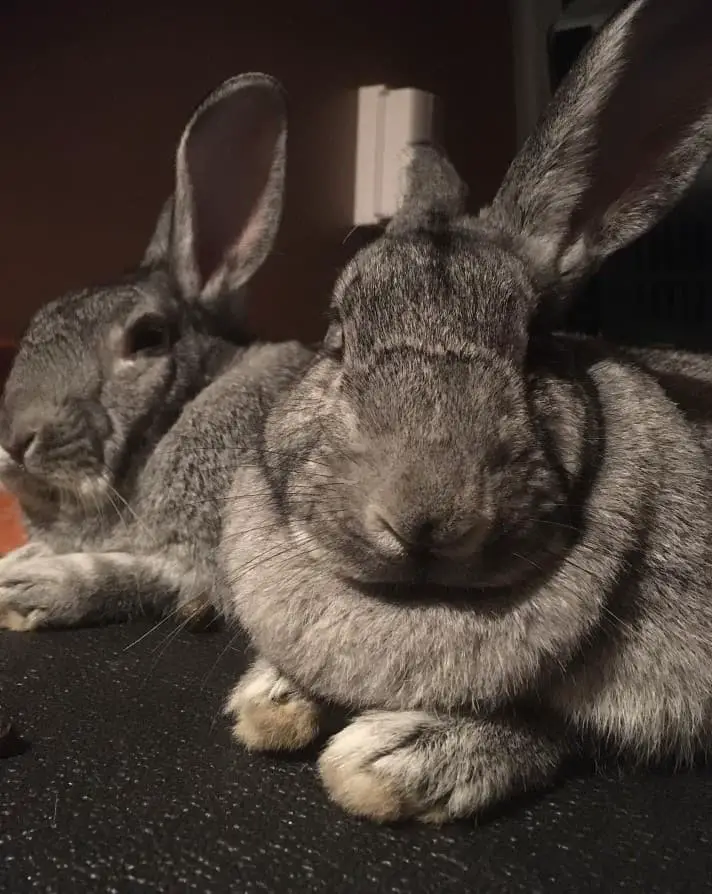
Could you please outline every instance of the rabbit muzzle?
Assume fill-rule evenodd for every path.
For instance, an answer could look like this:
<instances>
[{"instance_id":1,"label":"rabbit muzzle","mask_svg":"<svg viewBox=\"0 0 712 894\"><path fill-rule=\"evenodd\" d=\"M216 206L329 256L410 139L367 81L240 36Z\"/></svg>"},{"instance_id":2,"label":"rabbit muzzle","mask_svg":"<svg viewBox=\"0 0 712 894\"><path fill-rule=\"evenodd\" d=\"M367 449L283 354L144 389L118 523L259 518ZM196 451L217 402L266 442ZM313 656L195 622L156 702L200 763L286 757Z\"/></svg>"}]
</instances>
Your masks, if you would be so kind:
<instances>
[{"instance_id":1,"label":"rabbit muzzle","mask_svg":"<svg viewBox=\"0 0 712 894\"><path fill-rule=\"evenodd\" d=\"M66 491L79 491L87 488L87 480L101 475L104 465L104 446L111 433L112 427L108 415L101 406L93 402L79 399L67 399L52 406L36 404L29 406L10 416L4 415L0 424L0 445L5 453L0 471L12 489L21 489L22 478L29 478Z\"/></svg>"}]
</instances>

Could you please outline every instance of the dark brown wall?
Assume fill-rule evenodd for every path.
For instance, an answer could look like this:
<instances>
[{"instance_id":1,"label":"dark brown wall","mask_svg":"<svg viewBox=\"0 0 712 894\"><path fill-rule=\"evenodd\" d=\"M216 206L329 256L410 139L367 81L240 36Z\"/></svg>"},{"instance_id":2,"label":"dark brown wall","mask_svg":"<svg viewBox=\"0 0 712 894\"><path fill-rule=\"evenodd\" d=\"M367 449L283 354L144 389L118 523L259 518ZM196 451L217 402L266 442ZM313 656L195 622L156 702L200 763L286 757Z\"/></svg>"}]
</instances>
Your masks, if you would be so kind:
<instances>
[{"instance_id":1,"label":"dark brown wall","mask_svg":"<svg viewBox=\"0 0 712 894\"><path fill-rule=\"evenodd\" d=\"M474 204L491 196L514 148L514 129L509 30L505 0L414 4L412 0L285 2L198 0L183 4L146 0L33 0L4 0L0 6L0 337L17 337L37 305L69 288L105 279L138 261L164 197L170 192L173 148L194 104L225 77L243 70L266 70L281 79L289 92L291 119L287 209L278 250L256 282L257 328L266 335L311 338L320 333L322 309L335 273L354 243L343 246L353 178L355 87L372 83L419 87L440 94L445 104L445 145L471 187Z\"/></svg>"}]
</instances>

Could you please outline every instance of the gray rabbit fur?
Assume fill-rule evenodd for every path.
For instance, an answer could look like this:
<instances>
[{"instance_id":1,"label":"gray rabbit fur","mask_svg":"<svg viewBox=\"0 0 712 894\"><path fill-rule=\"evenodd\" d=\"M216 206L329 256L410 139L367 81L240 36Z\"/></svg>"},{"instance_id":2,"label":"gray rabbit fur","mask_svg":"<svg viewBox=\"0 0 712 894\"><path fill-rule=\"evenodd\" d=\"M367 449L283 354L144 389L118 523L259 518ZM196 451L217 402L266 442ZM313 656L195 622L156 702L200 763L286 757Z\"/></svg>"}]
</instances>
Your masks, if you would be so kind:
<instances>
[{"instance_id":1,"label":"gray rabbit fur","mask_svg":"<svg viewBox=\"0 0 712 894\"><path fill-rule=\"evenodd\" d=\"M348 264L333 293L331 324L317 359L267 414L258 455L238 471L223 546L236 614L253 639L259 657L227 703L237 739L254 749L295 748L316 739L329 704L342 706L356 716L323 749L318 766L330 797L350 812L382 822L410 818L439 822L476 814L517 794L550 784L579 743L590 736L640 760L690 760L712 742L712 358L660 350L628 351L593 339L556 333L560 315L579 285L605 258L649 229L679 199L712 151L712 4L707 0L634 0L607 24L577 63L511 167L492 203L475 216L465 214L463 185L445 156L432 146L414 147L403 204L383 235Z\"/></svg>"},{"instance_id":2,"label":"gray rabbit fur","mask_svg":"<svg viewBox=\"0 0 712 894\"><path fill-rule=\"evenodd\" d=\"M111 285L74 292L42 307L28 325L5 387L0 412L0 479L18 498L29 535L28 544L0 560L0 627L18 630L122 619L143 613L162 615L172 609L201 621L207 607L221 608L224 587L215 556L221 528L221 508L234 471L255 431L262 411L311 355L296 343L256 344L245 333L246 285L269 253L280 223L285 178L286 114L282 87L269 76L254 73L229 79L201 103L185 129L177 150L174 192L161 213L153 239L138 270Z\"/></svg>"}]
</instances>

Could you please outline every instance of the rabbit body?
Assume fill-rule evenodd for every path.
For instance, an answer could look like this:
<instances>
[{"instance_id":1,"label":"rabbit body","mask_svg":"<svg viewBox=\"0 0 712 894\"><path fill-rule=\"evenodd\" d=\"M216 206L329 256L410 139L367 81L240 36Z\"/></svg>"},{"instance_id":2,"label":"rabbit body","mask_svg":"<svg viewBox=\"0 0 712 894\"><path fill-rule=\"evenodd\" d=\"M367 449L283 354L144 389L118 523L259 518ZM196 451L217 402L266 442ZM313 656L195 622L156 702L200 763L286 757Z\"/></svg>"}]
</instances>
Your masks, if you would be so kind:
<instances>
[{"instance_id":1,"label":"rabbit body","mask_svg":"<svg viewBox=\"0 0 712 894\"><path fill-rule=\"evenodd\" d=\"M475 592L431 585L385 586L346 583L298 539L282 526L263 471L246 463L235 483L240 491L260 494L255 536L239 540L228 521L226 556L238 583L234 597L239 617L252 633L259 652L299 685L320 698L357 709L453 711L502 708L518 700L546 706L569 722L648 756L673 753L690 757L709 737L712 712L711 488L710 471L712 392L707 420L699 424L685 412L682 387L694 396L696 414L704 409L699 394L712 376L712 361L682 354L663 355L664 371L655 370L656 352L616 353L610 346L563 335L541 347L545 365L532 374L529 396L551 449L576 489L569 521L541 520L548 535L564 535L556 548L533 548L528 572L521 582ZM326 484L319 500L336 500ZM295 482L295 500L307 485ZM309 375L298 387L309 388ZM263 531L272 531L265 546Z\"/></svg>"},{"instance_id":2,"label":"rabbit body","mask_svg":"<svg viewBox=\"0 0 712 894\"><path fill-rule=\"evenodd\" d=\"M254 439L259 415L312 355L296 343L258 344L244 331L245 285L267 257L279 225L284 180L286 121L281 87L268 75L248 74L228 80L204 101L188 123L177 152L175 192L161 213L153 239L138 270L111 285L76 291L42 307L28 325L5 387L0 414L0 477L18 497L29 535L28 544L0 560L0 626L17 630L111 620L176 610L187 619L200 620L208 608L221 610L225 592L216 554L222 523L222 507L233 472Z\"/></svg>"},{"instance_id":3,"label":"rabbit body","mask_svg":"<svg viewBox=\"0 0 712 894\"><path fill-rule=\"evenodd\" d=\"M346 707L356 718L330 740L319 759L322 778L331 797L347 810L377 820L414 818L438 822L477 813L524 790L548 784L588 734L642 760L670 756L682 762L709 748L712 731L712 603L711 358L661 350L629 350L557 331L557 315L600 262L652 226L682 194L712 151L712 9L702 0L634 0L609 22L583 55L511 168L492 204L473 217L464 213L464 187L446 158L432 146L414 148L403 205L382 236L349 263L333 292L330 327L316 360L267 413L259 454L238 469L222 548L237 616L253 637L260 658L229 698L237 738L250 748L289 748L314 737L329 704ZM253 494L246 530L242 494Z\"/></svg>"}]
</instances>

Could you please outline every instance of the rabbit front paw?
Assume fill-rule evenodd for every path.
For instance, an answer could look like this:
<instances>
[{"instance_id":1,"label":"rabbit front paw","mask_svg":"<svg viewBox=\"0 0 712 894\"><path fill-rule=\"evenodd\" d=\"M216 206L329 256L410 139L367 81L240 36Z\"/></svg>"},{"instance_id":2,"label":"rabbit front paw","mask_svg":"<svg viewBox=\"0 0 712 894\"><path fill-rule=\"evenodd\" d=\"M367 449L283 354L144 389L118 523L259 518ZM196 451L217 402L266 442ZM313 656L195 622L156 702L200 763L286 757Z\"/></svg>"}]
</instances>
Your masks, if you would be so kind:
<instances>
[{"instance_id":1,"label":"rabbit front paw","mask_svg":"<svg viewBox=\"0 0 712 894\"><path fill-rule=\"evenodd\" d=\"M106 600L102 578L98 576L99 562L92 554L56 554L39 549L30 548L9 555L0 561L0 629L26 631L44 627L61 627L72 626L80 622Z\"/></svg>"},{"instance_id":2,"label":"rabbit front paw","mask_svg":"<svg viewBox=\"0 0 712 894\"><path fill-rule=\"evenodd\" d=\"M30 631L47 625L52 613L52 606L62 599L61 592L66 579L62 570L51 558L33 549L23 553L11 554L0 561L0 629L16 631Z\"/></svg>"},{"instance_id":3,"label":"rabbit front paw","mask_svg":"<svg viewBox=\"0 0 712 894\"><path fill-rule=\"evenodd\" d=\"M233 690L226 705L225 712L236 720L232 731L235 738L251 751L296 751L306 747L316 739L320 730L320 709L318 705L302 693L266 661L259 659L244 676Z\"/></svg>"},{"instance_id":4,"label":"rabbit front paw","mask_svg":"<svg viewBox=\"0 0 712 894\"><path fill-rule=\"evenodd\" d=\"M9 608L4 609L0 606L0 629L18 632L25 632L37 629L43 627L47 614L43 609L33 609L25 611ZM0 595L0 600L2 600L2 595Z\"/></svg>"},{"instance_id":5,"label":"rabbit front paw","mask_svg":"<svg viewBox=\"0 0 712 894\"><path fill-rule=\"evenodd\" d=\"M319 766L321 777L330 797L347 812L379 822L391 822L409 819L438 824L476 814L526 788L546 783L557 768L561 746L526 729L473 718L438 716L419 711L399 712L372 712L363 714L332 738L320 757Z\"/></svg>"},{"instance_id":6,"label":"rabbit front paw","mask_svg":"<svg viewBox=\"0 0 712 894\"><path fill-rule=\"evenodd\" d=\"M428 794L429 783L426 739L430 716L419 712L375 712L362 715L331 739L320 758L319 767L322 780L331 799L348 812L378 822L393 822L417 816L421 820L440 821L442 817Z\"/></svg>"}]
</instances>

